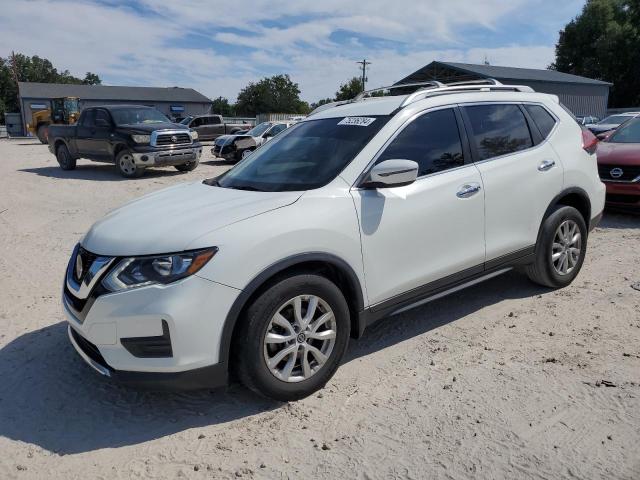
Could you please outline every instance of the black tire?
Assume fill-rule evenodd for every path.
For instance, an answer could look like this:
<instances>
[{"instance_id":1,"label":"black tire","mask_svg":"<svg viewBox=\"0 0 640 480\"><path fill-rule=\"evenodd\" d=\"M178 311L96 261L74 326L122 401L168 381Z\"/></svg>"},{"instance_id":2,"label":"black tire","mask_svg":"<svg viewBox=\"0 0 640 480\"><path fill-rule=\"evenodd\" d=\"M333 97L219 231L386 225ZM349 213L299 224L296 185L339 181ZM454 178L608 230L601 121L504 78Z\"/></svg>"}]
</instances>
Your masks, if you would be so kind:
<instances>
[{"instance_id":1,"label":"black tire","mask_svg":"<svg viewBox=\"0 0 640 480\"><path fill-rule=\"evenodd\" d=\"M125 178L138 178L144 174L144 168L136 165L133 159L131 152L127 149L122 150L116 155L115 164L117 170L120 175Z\"/></svg>"},{"instance_id":2,"label":"black tire","mask_svg":"<svg viewBox=\"0 0 640 480\"><path fill-rule=\"evenodd\" d=\"M195 170L199 164L199 159L198 161L197 159L190 162L180 165L176 165L175 168L179 171L183 172L187 172Z\"/></svg>"},{"instance_id":3,"label":"black tire","mask_svg":"<svg viewBox=\"0 0 640 480\"><path fill-rule=\"evenodd\" d=\"M578 274L583 264L586 252L588 232L585 220L578 210L570 206L558 205L543 222L541 228L535 255L535 261L526 267L527 274L532 282L551 288L562 288L570 284ZM563 243L555 243L563 247L554 249L554 243L560 225L572 225L571 221L576 225L580 235L580 251L571 270L566 273L561 273L554 264L552 257L555 252L561 252L567 248Z\"/></svg>"},{"instance_id":4,"label":"black tire","mask_svg":"<svg viewBox=\"0 0 640 480\"><path fill-rule=\"evenodd\" d=\"M48 144L48 125L40 125L37 129L37 134L36 132L37 137L42 144Z\"/></svg>"},{"instance_id":5,"label":"black tire","mask_svg":"<svg viewBox=\"0 0 640 480\"><path fill-rule=\"evenodd\" d=\"M254 392L273 399L283 401L291 401L303 398L322 388L335 373L346 350L350 333L350 318L348 306L344 297L338 287L326 278L311 274L300 274L279 281L260 294L248 307L234 338L232 365L240 381ZM317 296L331 308L335 322L335 342L326 360L317 371L304 380L293 382L288 382L276 377L269 368L265 357L267 348L264 343L266 334L272 319L285 303L301 295ZM316 341L308 338L299 341L299 333L295 340L289 341L301 347ZM321 315L319 307L316 314Z\"/></svg>"},{"instance_id":6,"label":"black tire","mask_svg":"<svg viewBox=\"0 0 640 480\"><path fill-rule=\"evenodd\" d=\"M62 144L56 150L56 158L59 164L60 168L66 171L73 170L76 168L76 159L72 157L66 145Z\"/></svg>"}]
</instances>

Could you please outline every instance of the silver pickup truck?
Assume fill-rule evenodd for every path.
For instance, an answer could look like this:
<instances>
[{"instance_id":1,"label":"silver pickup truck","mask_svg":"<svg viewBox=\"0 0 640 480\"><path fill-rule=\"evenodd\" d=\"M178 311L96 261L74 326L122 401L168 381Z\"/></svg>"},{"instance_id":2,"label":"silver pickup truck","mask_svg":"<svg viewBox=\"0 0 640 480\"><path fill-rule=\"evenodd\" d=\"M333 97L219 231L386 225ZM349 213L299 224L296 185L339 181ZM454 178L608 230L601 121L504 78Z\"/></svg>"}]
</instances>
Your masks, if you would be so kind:
<instances>
[{"instance_id":1,"label":"silver pickup truck","mask_svg":"<svg viewBox=\"0 0 640 480\"><path fill-rule=\"evenodd\" d=\"M188 116L181 121L180 124L184 125L197 132L199 140L212 140L222 135L233 134L253 127L249 124L236 124L224 123L222 116L214 114L207 114L209 115L192 116Z\"/></svg>"}]
</instances>

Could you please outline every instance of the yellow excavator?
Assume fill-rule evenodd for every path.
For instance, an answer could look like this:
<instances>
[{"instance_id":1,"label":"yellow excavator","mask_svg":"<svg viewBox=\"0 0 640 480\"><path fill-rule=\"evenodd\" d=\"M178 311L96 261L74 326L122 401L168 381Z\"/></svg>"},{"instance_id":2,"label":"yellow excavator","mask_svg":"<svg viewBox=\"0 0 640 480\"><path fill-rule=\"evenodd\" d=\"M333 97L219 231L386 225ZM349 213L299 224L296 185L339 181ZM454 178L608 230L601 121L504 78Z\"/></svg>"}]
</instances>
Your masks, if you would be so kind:
<instances>
[{"instance_id":1,"label":"yellow excavator","mask_svg":"<svg viewBox=\"0 0 640 480\"><path fill-rule=\"evenodd\" d=\"M27 124L27 129L40 140L41 143L48 144L48 128L50 124L64 124L68 125L76 123L79 116L79 98L75 97L63 97L51 99L51 108L33 112L31 122Z\"/></svg>"}]
</instances>

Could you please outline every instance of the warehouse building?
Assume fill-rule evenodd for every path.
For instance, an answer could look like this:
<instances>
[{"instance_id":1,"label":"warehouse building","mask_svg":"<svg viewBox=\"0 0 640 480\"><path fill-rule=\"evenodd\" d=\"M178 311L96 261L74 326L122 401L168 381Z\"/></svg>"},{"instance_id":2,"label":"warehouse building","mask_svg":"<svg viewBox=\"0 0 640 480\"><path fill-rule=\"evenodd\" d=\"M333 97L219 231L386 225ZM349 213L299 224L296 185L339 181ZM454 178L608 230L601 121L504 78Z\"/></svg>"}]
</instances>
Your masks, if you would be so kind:
<instances>
[{"instance_id":1,"label":"warehouse building","mask_svg":"<svg viewBox=\"0 0 640 480\"><path fill-rule=\"evenodd\" d=\"M566 106L577 116L595 116L602 118L606 115L608 102L609 90L612 84L607 82L551 70L520 68L435 61L409 75L395 84L402 84L435 80L444 83L492 78L506 84L513 84L529 86L538 92L548 93L557 95L562 103Z\"/></svg>"},{"instance_id":2,"label":"warehouse building","mask_svg":"<svg viewBox=\"0 0 640 480\"><path fill-rule=\"evenodd\" d=\"M155 87L141 87L63 84L19 82L19 90L22 119L22 128L29 123L33 112L39 110L50 108L50 100L54 98L67 97L78 97L80 110L90 106L110 104L129 104L144 105L154 107L172 119L178 119L190 115L198 115L210 113L212 100L191 88L171 87L167 88Z\"/></svg>"}]
</instances>

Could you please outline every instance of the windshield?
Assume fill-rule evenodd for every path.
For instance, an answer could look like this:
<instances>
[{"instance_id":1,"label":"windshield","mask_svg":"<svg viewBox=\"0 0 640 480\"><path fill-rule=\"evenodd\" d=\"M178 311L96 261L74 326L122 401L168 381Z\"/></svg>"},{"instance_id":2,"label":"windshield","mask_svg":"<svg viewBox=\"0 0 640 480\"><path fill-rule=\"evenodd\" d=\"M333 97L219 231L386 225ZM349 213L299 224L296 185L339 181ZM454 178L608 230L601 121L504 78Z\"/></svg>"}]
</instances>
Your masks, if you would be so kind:
<instances>
[{"instance_id":1,"label":"windshield","mask_svg":"<svg viewBox=\"0 0 640 480\"><path fill-rule=\"evenodd\" d=\"M247 135L254 136L252 137L257 137L263 134L272 124L269 122L264 122L260 124L259 124L247 132Z\"/></svg>"},{"instance_id":2,"label":"windshield","mask_svg":"<svg viewBox=\"0 0 640 480\"><path fill-rule=\"evenodd\" d=\"M389 116L335 118L312 120L297 124L286 130L264 145L217 180L217 185L224 188L263 191L298 191L314 189L325 185L335 178L353 159L390 118Z\"/></svg>"},{"instance_id":3,"label":"windshield","mask_svg":"<svg viewBox=\"0 0 640 480\"><path fill-rule=\"evenodd\" d=\"M188 125L194 117L192 116L187 116L186 118L182 119L179 123L183 125Z\"/></svg>"},{"instance_id":4,"label":"windshield","mask_svg":"<svg viewBox=\"0 0 640 480\"><path fill-rule=\"evenodd\" d=\"M640 118L635 118L627 123L616 131L610 138L609 136L608 142L613 143L640 143Z\"/></svg>"},{"instance_id":5,"label":"windshield","mask_svg":"<svg viewBox=\"0 0 640 480\"><path fill-rule=\"evenodd\" d=\"M599 122L598 123L603 125L608 124L619 125L623 123L632 118L631 116L616 115L612 115L612 116L607 117Z\"/></svg>"},{"instance_id":6,"label":"windshield","mask_svg":"<svg viewBox=\"0 0 640 480\"><path fill-rule=\"evenodd\" d=\"M78 99L76 98L66 98L64 101L64 107L66 111L70 114L76 113L79 111L78 106Z\"/></svg>"},{"instance_id":7,"label":"windshield","mask_svg":"<svg viewBox=\"0 0 640 480\"><path fill-rule=\"evenodd\" d=\"M111 112L114 122L118 125L149 124L154 123L170 123L170 120L160 112L152 108L119 108L111 110Z\"/></svg>"}]
</instances>

